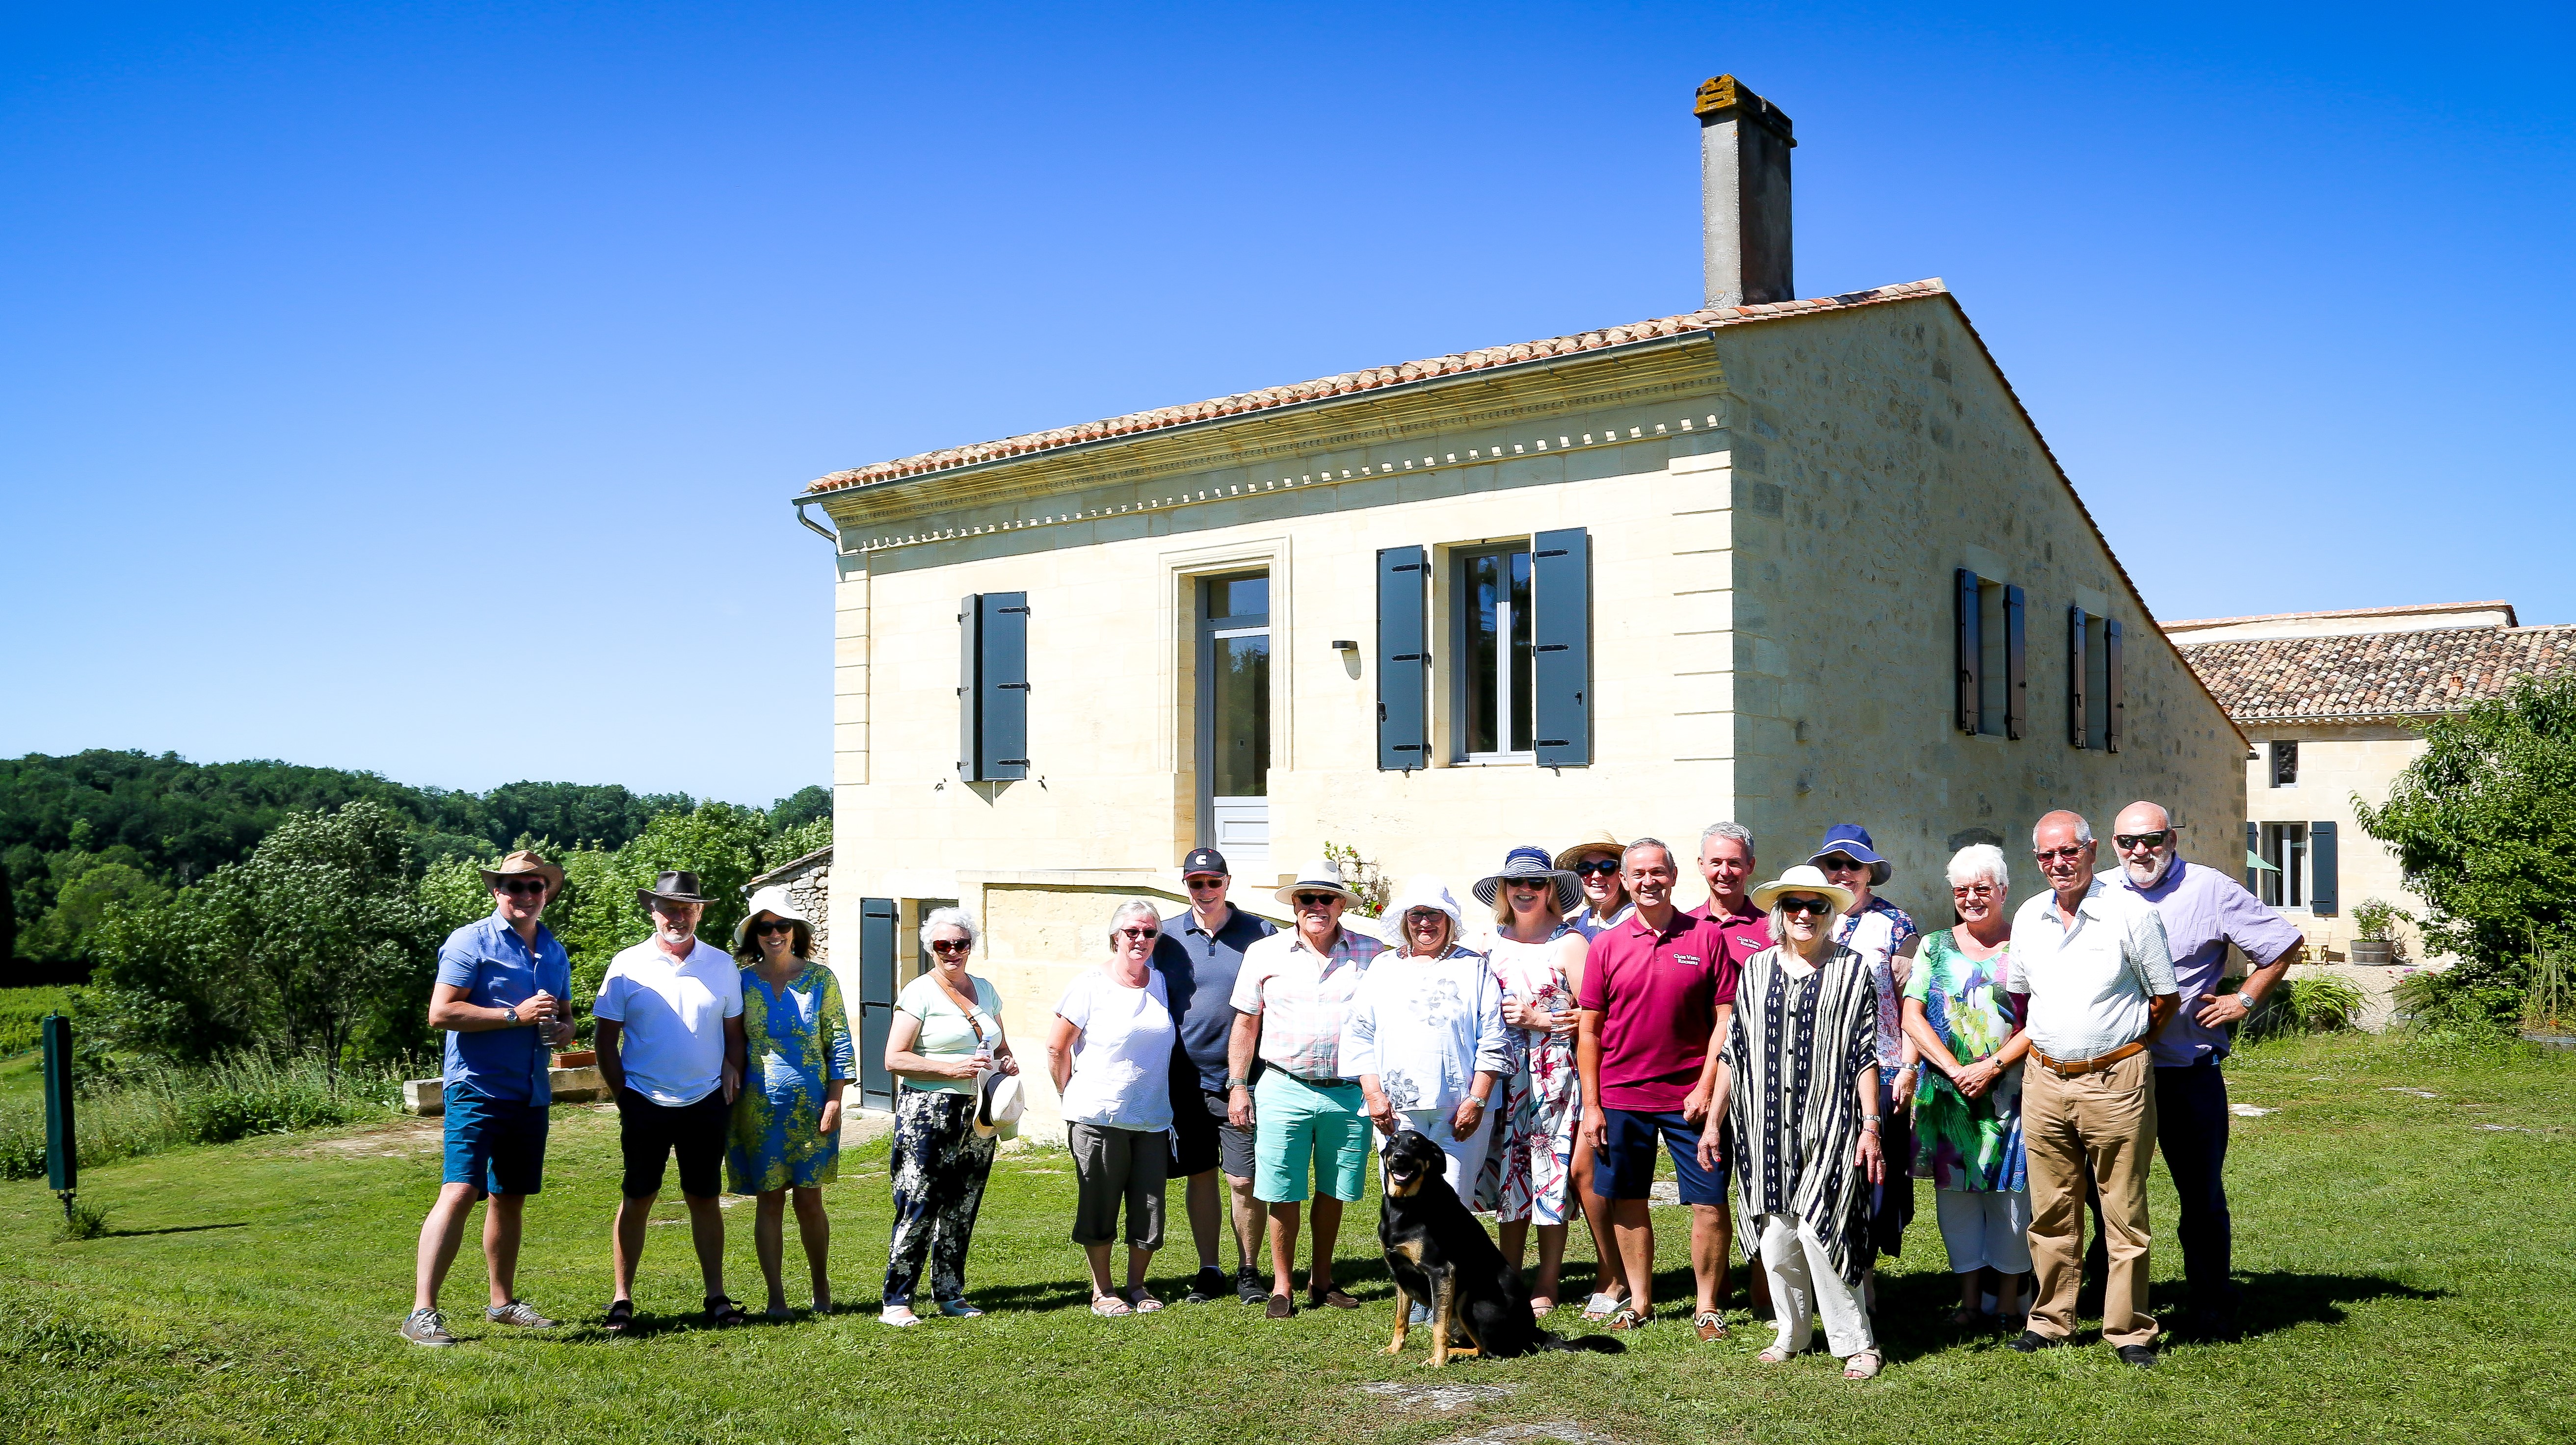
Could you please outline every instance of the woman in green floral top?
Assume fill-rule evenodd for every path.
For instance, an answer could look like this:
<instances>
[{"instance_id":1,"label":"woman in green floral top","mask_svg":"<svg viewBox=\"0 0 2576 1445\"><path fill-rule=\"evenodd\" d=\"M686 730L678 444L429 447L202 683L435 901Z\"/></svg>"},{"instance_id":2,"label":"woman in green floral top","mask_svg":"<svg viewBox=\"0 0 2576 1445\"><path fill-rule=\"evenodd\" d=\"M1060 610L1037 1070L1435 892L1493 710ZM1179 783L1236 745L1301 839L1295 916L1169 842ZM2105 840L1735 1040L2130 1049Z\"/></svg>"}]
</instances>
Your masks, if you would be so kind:
<instances>
[{"instance_id":1,"label":"woman in green floral top","mask_svg":"<svg viewBox=\"0 0 2576 1445\"><path fill-rule=\"evenodd\" d=\"M2019 1313L2019 1279L2032 1268L2026 1241L2029 1213L2021 1108L2020 1064L2030 1046L2023 1028L2026 999L2003 989L2009 946L2008 875L2002 851L1993 845L1973 845L1957 853L1948 868L1959 925L1924 937L1905 994L1902 1025L1923 1054L1924 1084L1915 1097L1916 1176L1935 1180L1939 1224L1963 1293L1953 1324L1970 1327L1990 1313L2009 1325Z\"/></svg>"},{"instance_id":2,"label":"woman in green floral top","mask_svg":"<svg viewBox=\"0 0 2576 1445\"><path fill-rule=\"evenodd\" d=\"M782 887L757 892L736 937L736 956L742 960L746 1078L732 1113L727 1161L731 1192L756 1196L755 1245L768 1288L767 1314L776 1319L789 1315L781 1279L785 1210L791 1191L818 1313L831 1311L827 1266L829 1226L820 1187L836 1179L842 1093L854 1070L854 1054L841 992L831 971L810 962L811 930Z\"/></svg>"}]
</instances>

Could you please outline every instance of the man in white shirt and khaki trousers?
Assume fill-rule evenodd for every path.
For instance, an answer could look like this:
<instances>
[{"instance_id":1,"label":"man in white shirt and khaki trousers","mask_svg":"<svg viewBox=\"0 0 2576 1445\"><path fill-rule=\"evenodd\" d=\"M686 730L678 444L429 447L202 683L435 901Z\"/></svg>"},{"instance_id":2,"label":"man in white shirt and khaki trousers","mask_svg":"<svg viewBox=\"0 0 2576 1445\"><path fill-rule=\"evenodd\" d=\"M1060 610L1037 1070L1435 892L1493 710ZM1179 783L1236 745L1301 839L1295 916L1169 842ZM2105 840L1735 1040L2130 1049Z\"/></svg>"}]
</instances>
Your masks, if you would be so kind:
<instances>
[{"instance_id":1,"label":"man in white shirt and khaki trousers","mask_svg":"<svg viewBox=\"0 0 2576 1445\"><path fill-rule=\"evenodd\" d=\"M2032 1215L2028 1238L2036 1270L2036 1303L2014 1348L2025 1353L2068 1343L2074 1331L2088 1165L2099 1188L2109 1263L2102 1336L2125 1363L2152 1369L2158 1322L2147 1312L2149 1235L2146 1182L2157 1139L2154 1076L2148 1045L2178 1011L2179 997L2163 924L2152 903L2095 879L2096 841L2082 816L2060 810L2043 816L2034 830L2034 855L2052 892L2023 904L2014 921L2008 988L2028 996L2027 1029L2034 1048L2024 1075L2023 1115Z\"/></svg>"}]
</instances>

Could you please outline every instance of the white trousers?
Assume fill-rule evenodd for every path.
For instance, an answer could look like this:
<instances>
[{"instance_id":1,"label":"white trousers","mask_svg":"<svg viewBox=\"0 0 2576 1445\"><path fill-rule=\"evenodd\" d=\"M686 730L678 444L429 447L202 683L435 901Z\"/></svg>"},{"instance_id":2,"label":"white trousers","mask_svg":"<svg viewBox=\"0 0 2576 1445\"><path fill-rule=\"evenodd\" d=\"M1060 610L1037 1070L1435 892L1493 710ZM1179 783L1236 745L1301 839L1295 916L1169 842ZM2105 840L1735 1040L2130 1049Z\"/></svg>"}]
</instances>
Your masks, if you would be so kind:
<instances>
[{"instance_id":1,"label":"white trousers","mask_svg":"<svg viewBox=\"0 0 2576 1445\"><path fill-rule=\"evenodd\" d=\"M2031 1217L2028 1191L1979 1191L1936 1189L1938 1222L1953 1273L1964 1273L1988 1267L2005 1274L2023 1274L2032 1270L2027 1234Z\"/></svg>"},{"instance_id":2,"label":"white trousers","mask_svg":"<svg viewBox=\"0 0 2576 1445\"><path fill-rule=\"evenodd\" d=\"M1844 1360L1875 1348L1871 1325L1857 1286L1847 1285L1835 1271L1827 1247L1811 1226L1792 1215L1763 1214L1757 1222L1761 1258L1768 1278L1777 1328L1774 1347L1789 1353L1804 1351L1812 1340L1813 1316L1821 1313L1829 1350Z\"/></svg>"},{"instance_id":3,"label":"white trousers","mask_svg":"<svg viewBox=\"0 0 2576 1445\"><path fill-rule=\"evenodd\" d=\"M1441 1148L1447 1159L1445 1177L1453 1189L1471 1210L1475 1207L1474 1192L1489 1147L1490 1129L1481 1127L1463 1140L1453 1134L1454 1111L1423 1109L1399 1111L1399 1117L1412 1129L1425 1135Z\"/></svg>"}]
</instances>

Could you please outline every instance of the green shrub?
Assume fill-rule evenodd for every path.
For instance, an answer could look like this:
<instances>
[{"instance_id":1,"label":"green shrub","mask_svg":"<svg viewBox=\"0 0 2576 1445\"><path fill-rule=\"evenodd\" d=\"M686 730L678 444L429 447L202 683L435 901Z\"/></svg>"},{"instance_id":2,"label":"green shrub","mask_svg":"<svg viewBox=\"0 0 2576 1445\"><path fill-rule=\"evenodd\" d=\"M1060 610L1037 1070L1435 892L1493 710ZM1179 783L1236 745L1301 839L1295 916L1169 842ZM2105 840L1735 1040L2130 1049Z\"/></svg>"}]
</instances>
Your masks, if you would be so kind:
<instances>
[{"instance_id":1,"label":"green shrub","mask_svg":"<svg viewBox=\"0 0 2576 1445\"><path fill-rule=\"evenodd\" d=\"M2530 971L2527 959L2461 959L2445 969L2412 972L2396 982L2393 996L2397 1011L2417 1029L2490 1032L2519 1019L2529 990Z\"/></svg>"},{"instance_id":2,"label":"green shrub","mask_svg":"<svg viewBox=\"0 0 2576 1445\"><path fill-rule=\"evenodd\" d=\"M283 1133L388 1116L396 1111L404 1067L332 1070L310 1057L278 1062L254 1054L207 1066L141 1065L90 1078L77 1100L75 1114L81 1164L94 1165L188 1143L221 1144L256 1135ZM41 1104L0 1111L0 1179L38 1178L45 1172L45 1135Z\"/></svg>"},{"instance_id":3,"label":"green shrub","mask_svg":"<svg viewBox=\"0 0 2576 1445\"><path fill-rule=\"evenodd\" d=\"M73 1011L73 990L64 987L47 986L0 989L0 1057L37 1048L41 1046L41 1021L47 1014L59 1012L68 1015Z\"/></svg>"},{"instance_id":4,"label":"green shrub","mask_svg":"<svg viewBox=\"0 0 2576 1445\"><path fill-rule=\"evenodd\" d=\"M2317 972L2286 979L2266 996L2262 1007L2247 1025L2250 1036L2257 1039L2284 1035L2339 1032L2356 1029L2368 998L2353 982L2335 974Z\"/></svg>"}]
</instances>

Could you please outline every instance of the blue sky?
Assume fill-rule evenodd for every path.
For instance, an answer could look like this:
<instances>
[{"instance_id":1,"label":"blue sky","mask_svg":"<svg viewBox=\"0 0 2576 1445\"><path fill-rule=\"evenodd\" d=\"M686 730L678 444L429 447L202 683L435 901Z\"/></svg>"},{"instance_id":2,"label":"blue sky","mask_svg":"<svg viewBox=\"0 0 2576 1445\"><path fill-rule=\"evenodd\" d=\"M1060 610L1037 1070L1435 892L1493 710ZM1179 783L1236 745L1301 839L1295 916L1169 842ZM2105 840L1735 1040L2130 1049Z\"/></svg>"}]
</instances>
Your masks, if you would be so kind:
<instances>
[{"instance_id":1,"label":"blue sky","mask_svg":"<svg viewBox=\"0 0 2576 1445\"><path fill-rule=\"evenodd\" d=\"M0 696L0 755L106 746L347 765L449 787L560 777L763 802L828 776L829 564L786 500L813 475L890 456L1351 369L1689 310L1700 299L1694 83L1731 70L1796 118L1798 289L1809 296L1939 274L1956 290L2158 614L2167 618L2507 596L2527 622L2576 621L2567 418L2576 377L2569 237L2576 234L2576 21L2566 7L2128 9L1718 5L1006 8L350 3L0 10L0 576L13 666Z\"/></svg>"}]
</instances>

